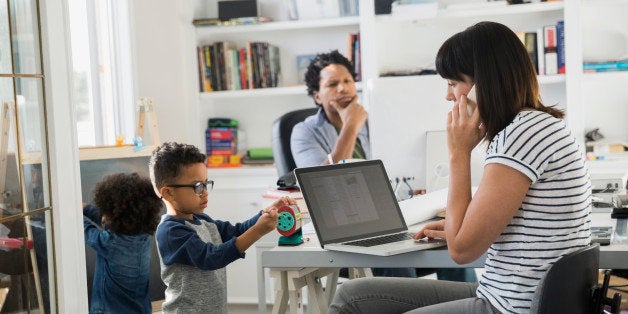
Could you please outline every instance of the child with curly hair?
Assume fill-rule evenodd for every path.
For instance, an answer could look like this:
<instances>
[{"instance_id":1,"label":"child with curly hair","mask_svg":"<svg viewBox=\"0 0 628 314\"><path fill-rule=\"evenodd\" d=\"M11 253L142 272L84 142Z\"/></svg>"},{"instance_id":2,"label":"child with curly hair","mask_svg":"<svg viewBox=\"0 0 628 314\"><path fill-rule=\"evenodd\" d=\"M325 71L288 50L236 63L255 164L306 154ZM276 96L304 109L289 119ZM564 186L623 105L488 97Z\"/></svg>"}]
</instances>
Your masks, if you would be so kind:
<instances>
[{"instance_id":1,"label":"child with curly hair","mask_svg":"<svg viewBox=\"0 0 628 314\"><path fill-rule=\"evenodd\" d=\"M94 187L94 200L95 206L89 205L83 208L85 242L96 251L97 255L90 308L90 313L152 313L149 290L149 274L151 255L151 239L159 222L159 215L162 204L161 200L155 195L150 180L135 173L130 174L118 173L106 177Z\"/></svg>"}]
</instances>

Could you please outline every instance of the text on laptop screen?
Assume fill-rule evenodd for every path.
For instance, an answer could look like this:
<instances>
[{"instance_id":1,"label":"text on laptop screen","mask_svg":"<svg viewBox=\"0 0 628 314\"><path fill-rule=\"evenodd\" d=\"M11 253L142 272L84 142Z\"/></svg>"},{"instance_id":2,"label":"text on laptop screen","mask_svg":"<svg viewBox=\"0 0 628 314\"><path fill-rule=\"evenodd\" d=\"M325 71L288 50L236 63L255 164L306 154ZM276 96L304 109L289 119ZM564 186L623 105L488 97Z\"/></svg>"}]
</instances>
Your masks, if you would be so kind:
<instances>
[{"instance_id":1,"label":"text on laptop screen","mask_svg":"<svg viewBox=\"0 0 628 314\"><path fill-rule=\"evenodd\" d=\"M405 223L402 218L399 207L381 162L367 161L336 166L328 166L300 169L298 173L301 189L307 201L309 210L322 243L350 241L355 234L373 236L406 230Z\"/></svg>"}]
</instances>

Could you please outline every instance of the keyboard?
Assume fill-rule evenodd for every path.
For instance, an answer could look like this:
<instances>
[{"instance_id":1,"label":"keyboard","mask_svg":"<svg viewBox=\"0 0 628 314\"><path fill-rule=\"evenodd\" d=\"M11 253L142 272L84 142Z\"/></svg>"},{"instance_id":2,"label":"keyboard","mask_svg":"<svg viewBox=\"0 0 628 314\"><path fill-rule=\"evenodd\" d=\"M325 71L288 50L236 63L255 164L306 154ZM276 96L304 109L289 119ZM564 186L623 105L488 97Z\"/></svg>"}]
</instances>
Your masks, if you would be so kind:
<instances>
[{"instance_id":1,"label":"keyboard","mask_svg":"<svg viewBox=\"0 0 628 314\"><path fill-rule=\"evenodd\" d=\"M364 247L368 247L385 244L400 241L413 239L412 234L408 233L399 233L397 234L387 235L368 239L360 240L349 242L344 243L344 245L348 245Z\"/></svg>"}]
</instances>

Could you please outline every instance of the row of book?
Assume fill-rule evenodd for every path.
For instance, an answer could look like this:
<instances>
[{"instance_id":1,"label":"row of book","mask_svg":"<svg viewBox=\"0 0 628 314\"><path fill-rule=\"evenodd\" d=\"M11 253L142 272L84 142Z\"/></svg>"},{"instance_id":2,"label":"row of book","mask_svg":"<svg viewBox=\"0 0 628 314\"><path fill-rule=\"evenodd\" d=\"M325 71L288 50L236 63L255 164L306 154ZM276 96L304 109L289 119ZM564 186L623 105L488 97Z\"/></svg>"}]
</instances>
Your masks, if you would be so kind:
<instances>
[{"instance_id":1,"label":"row of book","mask_svg":"<svg viewBox=\"0 0 628 314\"><path fill-rule=\"evenodd\" d=\"M206 154L208 158L207 166L220 166L226 164L233 163L231 156L236 156L238 152L237 148L238 138L237 136L238 122L239 121L227 118L210 118L208 121L208 125L206 131Z\"/></svg>"},{"instance_id":2,"label":"row of book","mask_svg":"<svg viewBox=\"0 0 628 314\"><path fill-rule=\"evenodd\" d=\"M547 25L540 28L535 32L516 32L526 48L534 65L538 75L545 75L566 74L566 69L565 58L564 21L558 21L556 25Z\"/></svg>"},{"instance_id":3,"label":"row of book","mask_svg":"<svg viewBox=\"0 0 628 314\"><path fill-rule=\"evenodd\" d=\"M623 60L613 60L605 62L583 62L583 71L586 73L604 72L619 71L628 71L628 58Z\"/></svg>"},{"instance_id":4,"label":"row of book","mask_svg":"<svg viewBox=\"0 0 628 314\"><path fill-rule=\"evenodd\" d=\"M239 48L229 42L216 42L209 45L197 47L199 80L201 92L206 92L228 90L237 90L259 88L278 87L280 75L280 60L278 47L271 45L266 42L250 42L244 47Z\"/></svg>"}]
</instances>

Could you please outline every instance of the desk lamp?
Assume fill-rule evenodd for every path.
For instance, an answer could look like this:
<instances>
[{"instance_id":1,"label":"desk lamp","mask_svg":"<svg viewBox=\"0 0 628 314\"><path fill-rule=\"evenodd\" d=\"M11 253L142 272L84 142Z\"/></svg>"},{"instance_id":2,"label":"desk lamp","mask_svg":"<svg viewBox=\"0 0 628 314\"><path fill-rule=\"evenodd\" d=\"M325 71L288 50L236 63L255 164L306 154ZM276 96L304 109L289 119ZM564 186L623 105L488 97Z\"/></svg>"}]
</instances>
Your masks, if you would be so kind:
<instances>
[{"instance_id":1,"label":"desk lamp","mask_svg":"<svg viewBox=\"0 0 628 314\"><path fill-rule=\"evenodd\" d=\"M302 230L301 228L302 224L301 213L297 205L283 205L278 210L278 218L277 231L282 235L277 242L281 246L294 246L303 243L302 236Z\"/></svg>"}]
</instances>

